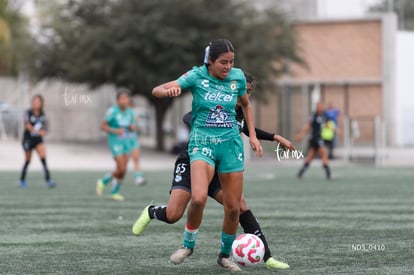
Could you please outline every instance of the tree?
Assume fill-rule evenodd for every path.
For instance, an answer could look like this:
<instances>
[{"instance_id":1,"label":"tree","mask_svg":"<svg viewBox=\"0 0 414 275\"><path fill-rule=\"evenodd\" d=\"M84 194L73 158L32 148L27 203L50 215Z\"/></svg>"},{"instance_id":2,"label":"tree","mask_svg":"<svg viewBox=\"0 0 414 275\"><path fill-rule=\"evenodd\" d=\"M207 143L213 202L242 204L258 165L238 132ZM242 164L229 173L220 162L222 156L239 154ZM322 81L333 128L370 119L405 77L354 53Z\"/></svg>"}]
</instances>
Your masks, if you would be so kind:
<instances>
[{"instance_id":1,"label":"tree","mask_svg":"<svg viewBox=\"0 0 414 275\"><path fill-rule=\"evenodd\" d=\"M20 13L18 4L16 2L10 3L5 0L0 0L0 75L17 75L19 71L25 70L29 70L30 67L34 58L35 43L29 31L29 25L27 19Z\"/></svg>"},{"instance_id":2,"label":"tree","mask_svg":"<svg viewBox=\"0 0 414 275\"><path fill-rule=\"evenodd\" d=\"M392 10L397 14L398 18L398 25L399 29L406 30L414 30L414 1L410 0L395 0L391 1L387 0L383 0L377 4L370 7L369 11L374 12L386 12Z\"/></svg>"},{"instance_id":3,"label":"tree","mask_svg":"<svg viewBox=\"0 0 414 275\"><path fill-rule=\"evenodd\" d=\"M214 38L226 37L234 43L238 52L237 61L244 68L255 73L258 77L262 78L279 73L282 66L275 66L275 61L280 63L285 59L299 61L296 51L294 36L283 16L277 13L259 14L255 9L244 2L237 2L217 0L136 0L98 0L78 1L72 0L61 7L48 28L52 30L49 42L42 48L41 62L38 69L39 77L59 76L72 81L85 82L95 86L106 83L129 87L135 94L144 95L155 108L157 129L157 149L163 150L162 124L166 112L172 103L172 99L156 99L151 93L153 87L163 82L176 78L191 67L202 63L204 48Z\"/></svg>"}]
</instances>

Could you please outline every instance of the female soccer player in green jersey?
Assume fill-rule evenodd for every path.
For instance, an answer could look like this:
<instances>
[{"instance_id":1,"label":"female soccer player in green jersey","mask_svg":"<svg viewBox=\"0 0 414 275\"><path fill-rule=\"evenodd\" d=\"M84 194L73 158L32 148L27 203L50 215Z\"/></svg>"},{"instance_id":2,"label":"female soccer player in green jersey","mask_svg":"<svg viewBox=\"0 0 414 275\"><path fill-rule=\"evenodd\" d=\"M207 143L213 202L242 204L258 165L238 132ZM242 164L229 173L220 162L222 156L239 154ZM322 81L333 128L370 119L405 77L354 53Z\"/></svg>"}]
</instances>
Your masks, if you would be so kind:
<instances>
[{"instance_id":1,"label":"female soccer player in green jersey","mask_svg":"<svg viewBox=\"0 0 414 275\"><path fill-rule=\"evenodd\" d=\"M186 257L190 256L194 248L208 194L208 188L216 168L218 172L222 188L223 197L224 217L221 238L221 251L218 258L218 265L232 271L240 271L239 266L229 259L232 244L236 236L239 219L240 204L243 186L244 155L242 142L237 125L235 108L238 98L243 110L250 135L249 139L251 147L255 151L257 156L262 156L263 150L256 136L251 106L246 91L246 80L242 70L234 68L234 46L227 40L221 39L211 42L207 50L208 64L194 68L176 80L158 86L153 89L153 95L157 97L175 97L180 95L182 90L190 90L193 96L192 107L192 125L188 150L191 164L191 173L192 187L191 201L187 214L187 220L185 228L183 246L172 255L170 259L174 264L180 264Z\"/></svg>"},{"instance_id":2,"label":"female soccer player in green jersey","mask_svg":"<svg viewBox=\"0 0 414 275\"><path fill-rule=\"evenodd\" d=\"M191 199L191 190L190 161L188 151L184 149L176 159L168 203L167 205L148 205L143 211L132 227L132 233L137 236L141 235L152 220L158 220L172 225L181 219ZM248 207L246 201L243 197L240 203L240 213L239 222L245 233L255 234L262 240L265 246L265 251L263 260L267 269L284 269L289 268L289 265L273 258L265 235L260 225L252 211ZM294 145L288 140L277 134L267 132L261 129L256 129L257 138L260 140L274 141L279 142L281 146L290 150L295 150ZM216 172L209 186L208 196L214 199L221 204L223 200L220 181ZM238 107L236 110L239 130L247 136L249 136L247 126L244 122L244 115ZM247 91L249 97L253 91L254 83L253 77L245 72ZM183 116L183 123L191 130L191 121L192 113L190 112Z\"/></svg>"},{"instance_id":3,"label":"female soccer player in green jersey","mask_svg":"<svg viewBox=\"0 0 414 275\"><path fill-rule=\"evenodd\" d=\"M113 172L106 175L101 179L98 180L96 187L96 192L98 196L102 196L105 187L113 178L113 187L111 193L111 199L123 202L124 198L119 192L123 180L127 170L127 165L131 151L130 132L136 131L134 123L135 119L133 111L129 108L130 100L129 91L124 88L120 88L117 94L117 104L109 108L101 125L102 130L108 133L108 144L116 164L116 168Z\"/></svg>"}]
</instances>

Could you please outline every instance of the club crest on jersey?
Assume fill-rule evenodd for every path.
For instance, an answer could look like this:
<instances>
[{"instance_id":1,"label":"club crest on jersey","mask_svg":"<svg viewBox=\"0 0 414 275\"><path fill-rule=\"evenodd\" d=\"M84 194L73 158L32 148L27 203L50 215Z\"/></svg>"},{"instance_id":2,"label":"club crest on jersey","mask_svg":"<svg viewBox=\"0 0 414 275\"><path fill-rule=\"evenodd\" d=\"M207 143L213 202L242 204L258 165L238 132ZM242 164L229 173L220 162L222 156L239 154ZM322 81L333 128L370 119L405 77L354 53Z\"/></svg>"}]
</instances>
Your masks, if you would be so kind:
<instances>
[{"instance_id":1,"label":"club crest on jersey","mask_svg":"<svg viewBox=\"0 0 414 275\"><path fill-rule=\"evenodd\" d=\"M232 81L230 84L230 88L232 91L236 90L237 87L236 82L237 81Z\"/></svg>"},{"instance_id":2,"label":"club crest on jersey","mask_svg":"<svg viewBox=\"0 0 414 275\"><path fill-rule=\"evenodd\" d=\"M182 175L181 174L177 174L175 177L175 182L181 182L182 180Z\"/></svg>"},{"instance_id":3,"label":"club crest on jersey","mask_svg":"<svg viewBox=\"0 0 414 275\"><path fill-rule=\"evenodd\" d=\"M213 108L211 108L206 122L206 127L225 128L232 128L233 126L233 121L231 117L227 111L220 105L218 105Z\"/></svg>"}]
</instances>

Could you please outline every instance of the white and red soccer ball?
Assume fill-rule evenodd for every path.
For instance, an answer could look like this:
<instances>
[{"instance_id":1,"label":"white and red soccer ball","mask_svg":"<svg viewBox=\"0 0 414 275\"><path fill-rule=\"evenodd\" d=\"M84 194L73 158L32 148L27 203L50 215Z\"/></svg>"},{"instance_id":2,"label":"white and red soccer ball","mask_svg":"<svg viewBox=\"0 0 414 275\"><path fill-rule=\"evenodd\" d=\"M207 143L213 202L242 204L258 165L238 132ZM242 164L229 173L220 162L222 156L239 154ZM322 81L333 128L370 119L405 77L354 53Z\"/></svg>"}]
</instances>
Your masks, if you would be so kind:
<instances>
[{"instance_id":1,"label":"white and red soccer ball","mask_svg":"<svg viewBox=\"0 0 414 275\"><path fill-rule=\"evenodd\" d=\"M264 245L261 239L255 235L251 234L240 234L235 240L232 245L232 253L234 261L243 266L254 266L261 263L263 260L265 249Z\"/></svg>"}]
</instances>

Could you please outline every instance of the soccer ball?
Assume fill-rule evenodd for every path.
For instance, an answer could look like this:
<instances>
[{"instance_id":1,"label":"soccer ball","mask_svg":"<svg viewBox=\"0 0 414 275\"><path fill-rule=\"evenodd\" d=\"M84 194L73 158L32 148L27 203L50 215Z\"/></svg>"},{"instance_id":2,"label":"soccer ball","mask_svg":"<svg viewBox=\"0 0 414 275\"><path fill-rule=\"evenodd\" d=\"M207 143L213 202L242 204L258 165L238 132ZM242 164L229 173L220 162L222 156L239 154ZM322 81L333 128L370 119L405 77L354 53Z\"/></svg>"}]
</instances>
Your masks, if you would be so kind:
<instances>
[{"instance_id":1,"label":"soccer ball","mask_svg":"<svg viewBox=\"0 0 414 275\"><path fill-rule=\"evenodd\" d=\"M255 235L251 234L240 234L234 241L232 245L232 250L233 258L236 262L242 266L254 266L262 262L264 256L265 250L264 244L260 238Z\"/></svg>"}]
</instances>

